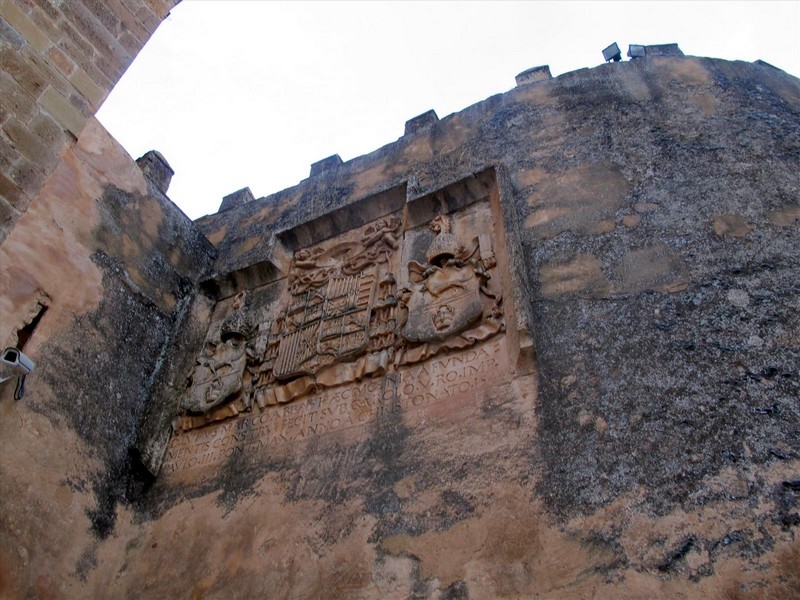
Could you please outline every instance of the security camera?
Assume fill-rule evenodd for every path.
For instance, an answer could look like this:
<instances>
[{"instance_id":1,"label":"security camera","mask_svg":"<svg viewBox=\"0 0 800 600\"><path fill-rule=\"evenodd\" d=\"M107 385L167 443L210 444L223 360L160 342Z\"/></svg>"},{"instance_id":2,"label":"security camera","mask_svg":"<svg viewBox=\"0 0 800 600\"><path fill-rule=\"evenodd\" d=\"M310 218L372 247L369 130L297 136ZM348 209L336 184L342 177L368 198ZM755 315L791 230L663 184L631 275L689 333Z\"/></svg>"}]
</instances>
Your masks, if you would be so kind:
<instances>
[{"instance_id":1,"label":"security camera","mask_svg":"<svg viewBox=\"0 0 800 600\"><path fill-rule=\"evenodd\" d=\"M4 350L0 359L0 363L8 368L10 367L17 375L26 375L33 371L35 367L35 363L18 349L13 347L9 347Z\"/></svg>"},{"instance_id":2,"label":"security camera","mask_svg":"<svg viewBox=\"0 0 800 600\"><path fill-rule=\"evenodd\" d=\"M25 379L28 374L34 370L35 363L18 349L13 347L9 347L4 350L0 356L0 383L5 381L16 375L17 379L16 388L14 394L15 400L20 400L23 396L25 392Z\"/></svg>"}]
</instances>

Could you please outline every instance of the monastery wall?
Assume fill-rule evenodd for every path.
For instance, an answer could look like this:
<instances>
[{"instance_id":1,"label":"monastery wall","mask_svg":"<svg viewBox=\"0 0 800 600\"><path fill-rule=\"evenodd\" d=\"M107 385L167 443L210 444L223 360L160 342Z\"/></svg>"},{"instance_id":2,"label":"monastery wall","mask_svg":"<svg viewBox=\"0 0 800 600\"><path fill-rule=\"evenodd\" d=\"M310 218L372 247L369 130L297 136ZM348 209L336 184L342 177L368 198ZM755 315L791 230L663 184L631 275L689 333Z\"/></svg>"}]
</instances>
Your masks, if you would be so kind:
<instances>
[{"instance_id":1,"label":"monastery wall","mask_svg":"<svg viewBox=\"0 0 800 600\"><path fill-rule=\"evenodd\" d=\"M38 363L22 401L0 387L1 480L0 591L12 597L237 598L790 598L799 596L800 405L799 222L800 82L770 65L687 57L673 53L550 77L540 68L519 79L517 87L440 120L431 112L411 120L398 141L344 164L335 156L313 164L308 180L258 200L247 189L226 197L221 211L190 223L165 195L164 166L156 154L136 163L92 120L2 246L3 337L9 344L39 306L49 306L26 347Z\"/></svg>"}]
</instances>

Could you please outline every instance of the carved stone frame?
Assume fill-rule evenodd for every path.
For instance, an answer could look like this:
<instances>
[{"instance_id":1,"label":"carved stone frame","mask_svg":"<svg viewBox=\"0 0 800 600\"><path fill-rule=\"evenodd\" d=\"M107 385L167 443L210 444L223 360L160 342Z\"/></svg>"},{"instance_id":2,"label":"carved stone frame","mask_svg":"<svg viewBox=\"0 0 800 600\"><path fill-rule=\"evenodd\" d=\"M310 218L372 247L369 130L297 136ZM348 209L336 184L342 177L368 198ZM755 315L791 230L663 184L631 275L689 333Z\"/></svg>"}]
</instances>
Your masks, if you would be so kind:
<instances>
[{"instance_id":1,"label":"carved stone frame","mask_svg":"<svg viewBox=\"0 0 800 600\"><path fill-rule=\"evenodd\" d=\"M516 377L535 373L535 358L529 324L531 319L525 308L531 304L525 300L530 288L519 241L518 222L510 196L513 192L504 167L490 167L431 191L418 191L418 186L398 185L357 200L314 219L275 233L263 242L266 246L265 259L226 273L219 273L202 284L201 289L214 301L216 324L210 323L209 334L215 327L218 331L222 319L231 317L235 307L239 309L242 293L274 285L286 290L286 283L296 251L320 244L346 231L358 228L378 219L392 215L402 215L402 234L425 226L440 215L458 215L479 203L488 203L490 217L490 232L502 288L502 307L510 375ZM152 471L157 472L163 460L170 433L160 432L144 442Z\"/></svg>"}]
</instances>

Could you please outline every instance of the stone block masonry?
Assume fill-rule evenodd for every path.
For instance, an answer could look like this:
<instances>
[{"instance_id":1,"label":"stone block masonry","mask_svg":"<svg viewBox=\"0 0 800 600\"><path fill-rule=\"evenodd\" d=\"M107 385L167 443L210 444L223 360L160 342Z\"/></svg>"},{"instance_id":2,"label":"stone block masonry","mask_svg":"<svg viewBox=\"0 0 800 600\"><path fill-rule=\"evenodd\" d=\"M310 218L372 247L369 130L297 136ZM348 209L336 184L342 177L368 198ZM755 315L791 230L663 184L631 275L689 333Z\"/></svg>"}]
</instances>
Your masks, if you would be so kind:
<instances>
[{"instance_id":1,"label":"stone block masonry","mask_svg":"<svg viewBox=\"0 0 800 600\"><path fill-rule=\"evenodd\" d=\"M0 101L0 145L2 152L0 163L0 244L4 240L18 218L27 208L66 151L72 147L89 119L94 115L127 68L161 22L178 0L89 0L62 2L9 0L0 4L0 63L2 67L2 97Z\"/></svg>"}]
</instances>

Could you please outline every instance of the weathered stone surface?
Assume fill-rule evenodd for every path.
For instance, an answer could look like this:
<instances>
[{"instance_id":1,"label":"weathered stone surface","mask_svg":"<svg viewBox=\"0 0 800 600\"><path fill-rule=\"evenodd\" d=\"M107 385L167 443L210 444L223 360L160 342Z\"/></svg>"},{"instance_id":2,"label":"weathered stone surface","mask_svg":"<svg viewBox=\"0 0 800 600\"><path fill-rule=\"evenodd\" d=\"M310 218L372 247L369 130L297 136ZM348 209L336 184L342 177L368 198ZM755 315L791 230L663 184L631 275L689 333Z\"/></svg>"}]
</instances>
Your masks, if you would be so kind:
<instances>
[{"instance_id":1,"label":"weathered stone surface","mask_svg":"<svg viewBox=\"0 0 800 600\"><path fill-rule=\"evenodd\" d=\"M252 201L255 199L249 187L245 187L224 197L219 209L220 212Z\"/></svg>"},{"instance_id":2,"label":"weathered stone surface","mask_svg":"<svg viewBox=\"0 0 800 600\"><path fill-rule=\"evenodd\" d=\"M405 123L404 134L407 135L412 134L429 127L433 125L439 121L438 114L432 109L409 120Z\"/></svg>"},{"instance_id":3,"label":"weathered stone surface","mask_svg":"<svg viewBox=\"0 0 800 600\"><path fill-rule=\"evenodd\" d=\"M0 389L2 417L2 501L15 525L9 529L5 520L0 538L4 565L10 548L25 548L6 578L2 595L12 597L40 587L45 593L74 595L67 582L68 572L79 581L96 560L90 538L103 539L113 531L118 502L133 502L149 480L137 457L137 440L145 413L153 411L149 399L184 304L190 299L200 272L209 267L212 249L187 218L146 182L142 172L94 119L0 248L0 284L2 291L0 338L4 347L17 344L17 333L44 306L48 307L23 351L36 357L37 367L28 379L23 403L12 400L13 386ZM29 532L59 549L41 556ZM48 535L41 527L56 521L63 525ZM39 483L32 488L31 472Z\"/></svg>"},{"instance_id":4,"label":"weathered stone surface","mask_svg":"<svg viewBox=\"0 0 800 600\"><path fill-rule=\"evenodd\" d=\"M337 167L342 164L342 160L338 153L312 164L311 167L310 176L315 176L324 173L324 172Z\"/></svg>"},{"instance_id":5,"label":"weathered stone surface","mask_svg":"<svg viewBox=\"0 0 800 600\"><path fill-rule=\"evenodd\" d=\"M565 262L557 258L541 266L539 272L540 292L542 296L551 297L571 293L576 293L592 297L603 297L608 295L611 288L610 284L602 270L602 265L598 259L591 255L583 255L579 254L571 257Z\"/></svg>"},{"instance_id":6,"label":"weathered stone surface","mask_svg":"<svg viewBox=\"0 0 800 600\"><path fill-rule=\"evenodd\" d=\"M519 74L515 77L516 83L518 86L550 79L552 78L548 64L547 65L539 66L528 69Z\"/></svg>"},{"instance_id":7,"label":"weathered stone surface","mask_svg":"<svg viewBox=\"0 0 800 600\"><path fill-rule=\"evenodd\" d=\"M648 45L645 46L645 50L646 56L683 56L683 53L676 43L669 43L671 44Z\"/></svg>"},{"instance_id":8,"label":"weathered stone surface","mask_svg":"<svg viewBox=\"0 0 800 600\"><path fill-rule=\"evenodd\" d=\"M753 226L747 222L745 218L740 215L721 215L714 218L713 225L715 233L719 236L744 237L753 229Z\"/></svg>"},{"instance_id":9,"label":"weathered stone surface","mask_svg":"<svg viewBox=\"0 0 800 600\"><path fill-rule=\"evenodd\" d=\"M640 292L648 290L671 292L681 291L687 287L689 280L689 269L678 254L672 251L665 244L657 244L643 248L632 250L623 256L616 273L620 291L627 292Z\"/></svg>"},{"instance_id":10,"label":"weathered stone surface","mask_svg":"<svg viewBox=\"0 0 800 600\"><path fill-rule=\"evenodd\" d=\"M633 59L638 59L655 56L685 56L676 43L670 43L672 44L647 45L631 44L627 53L627 56Z\"/></svg>"},{"instance_id":11,"label":"weathered stone surface","mask_svg":"<svg viewBox=\"0 0 800 600\"><path fill-rule=\"evenodd\" d=\"M572 230L581 233L604 233L614 229L613 216L622 204L628 189L628 184L625 178L612 163L594 163L577 167L556 175L541 173L540 182L528 198L528 203L534 209L526 219L525 226L539 237L550 238L564 231Z\"/></svg>"},{"instance_id":12,"label":"weathered stone surface","mask_svg":"<svg viewBox=\"0 0 800 600\"><path fill-rule=\"evenodd\" d=\"M373 598L709 598L798 596L799 316L797 303L800 257L797 211L800 83L767 65L676 56L650 56L519 86L271 196L247 201L191 224L100 131L85 132L3 245L3 339L9 341L44 302L50 306L28 344L37 365L22 403L0 388L3 594L10 596ZM340 343L310 332L348 316ZM358 279L352 298L336 287ZM220 393L200 409L216 379ZM29 484L33 472L47 494ZM298 331L309 344L293 346Z\"/></svg>"},{"instance_id":13,"label":"weathered stone surface","mask_svg":"<svg viewBox=\"0 0 800 600\"><path fill-rule=\"evenodd\" d=\"M162 154L152 149L136 160L137 165L141 168L146 177L157 187L159 191L165 194L167 193L174 171L170 166Z\"/></svg>"}]
</instances>

